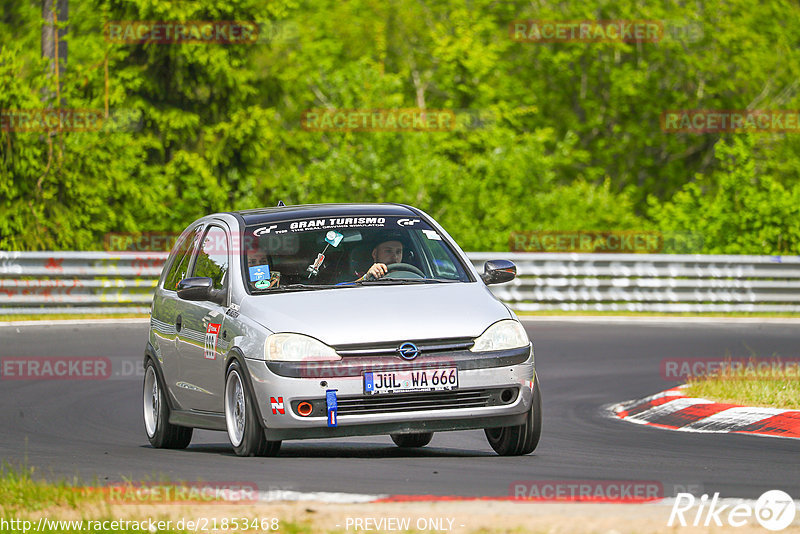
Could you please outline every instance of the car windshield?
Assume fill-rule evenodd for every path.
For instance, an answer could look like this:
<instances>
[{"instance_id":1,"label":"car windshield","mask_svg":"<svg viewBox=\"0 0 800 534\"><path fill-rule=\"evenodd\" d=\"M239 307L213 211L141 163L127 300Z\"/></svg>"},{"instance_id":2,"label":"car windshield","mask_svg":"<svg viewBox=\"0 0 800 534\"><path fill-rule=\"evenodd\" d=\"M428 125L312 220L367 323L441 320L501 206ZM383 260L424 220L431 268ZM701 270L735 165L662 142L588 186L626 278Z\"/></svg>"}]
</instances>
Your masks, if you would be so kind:
<instances>
[{"instance_id":1,"label":"car windshield","mask_svg":"<svg viewBox=\"0 0 800 534\"><path fill-rule=\"evenodd\" d=\"M369 285L468 282L470 279L461 262L441 235L420 218L385 217L381 216L345 216L294 220L246 227L244 238L246 261L245 282L253 293L266 293L290 290L309 290L329 288L359 287ZM367 273L374 264L380 264L377 277Z\"/></svg>"}]
</instances>

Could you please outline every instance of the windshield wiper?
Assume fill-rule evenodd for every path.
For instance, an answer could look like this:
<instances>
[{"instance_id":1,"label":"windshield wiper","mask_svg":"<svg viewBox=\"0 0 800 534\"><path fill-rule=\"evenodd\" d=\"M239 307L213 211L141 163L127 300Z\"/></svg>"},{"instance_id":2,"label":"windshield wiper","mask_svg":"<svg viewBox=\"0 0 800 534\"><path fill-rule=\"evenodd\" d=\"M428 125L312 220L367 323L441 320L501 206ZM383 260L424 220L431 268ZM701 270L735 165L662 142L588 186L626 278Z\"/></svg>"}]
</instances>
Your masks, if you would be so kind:
<instances>
[{"instance_id":1,"label":"windshield wiper","mask_svg":"<svg viewBox=\"0 0 800 534\"><path fill-rule=\"evenodd\" d=\"M296 283L262 290L255 290L261 293L266 293L286 291L298 291L307 290L328 289L332 289L342 287L349 287L344 285L324 284L316 284L318 285L310 284Z\"/></svg>"},{"instance_id":2,"label":"windshield wiper","mask_svg":"<svg viewBox=\"0 0 800 534\"><path fill-rule=\"evenodd\" d=\"M413 279L395 278L380 278L373 280L365 280L357 282L358 284L367 285L394 285L417 284L446 283L458 282L458 280L447 280L428 278L417 278Z\"/></svg>"}]
</instances>

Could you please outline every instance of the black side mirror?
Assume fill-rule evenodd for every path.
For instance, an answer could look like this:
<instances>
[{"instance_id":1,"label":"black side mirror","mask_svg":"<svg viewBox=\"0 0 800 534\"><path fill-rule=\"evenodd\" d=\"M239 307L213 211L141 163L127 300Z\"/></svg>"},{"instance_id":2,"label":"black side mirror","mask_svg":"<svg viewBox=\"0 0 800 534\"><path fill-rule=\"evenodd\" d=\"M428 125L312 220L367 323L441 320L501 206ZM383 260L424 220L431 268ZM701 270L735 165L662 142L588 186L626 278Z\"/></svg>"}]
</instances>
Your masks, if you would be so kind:
<instances>
[{"instance_id":1,"label":"black side mirror","mask_svg":"<svg viewBox=\"0 0 800 534\"><path fill-rule=\"evenodd\" d=\"M490 260L485 263L484 268L484 274L480 276L486 285L504 283L513 280L516 276L516 267L514 263L508 260Z\"/></svg>"},{"instance_id":2,"label":"black side mirror","mask_svg":"<svg viewBox=\"0 0 800 534\"><path fill-rule=\"evenodd\" d=\"M215 291L213 289L213 282L211 278L203 277L192 277L181 280L178 284L177 289L177 296L182 300L195 301L213 301Z\"/></svg>"}]
</instances>

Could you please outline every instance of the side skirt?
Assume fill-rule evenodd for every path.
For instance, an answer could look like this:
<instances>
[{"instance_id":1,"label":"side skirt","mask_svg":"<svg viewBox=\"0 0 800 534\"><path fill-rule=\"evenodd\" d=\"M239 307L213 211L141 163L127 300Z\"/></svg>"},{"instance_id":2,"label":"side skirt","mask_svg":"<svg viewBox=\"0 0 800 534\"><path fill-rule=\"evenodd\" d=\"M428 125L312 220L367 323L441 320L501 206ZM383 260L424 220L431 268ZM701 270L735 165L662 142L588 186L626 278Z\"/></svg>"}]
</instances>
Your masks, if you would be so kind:
<instances>
[{"instance_id":1,"label":"side skirt","mask_svg":"<svg viewBox=\"0 0 800 534\"><path fill-rule=\"evenodd\" d=\"M180 411L174 410L170 412L169 423L180 426L197 428L200 429L226 431L226 424L224 414L198 412L194 411Z\"/></svg>"}]
</instances>

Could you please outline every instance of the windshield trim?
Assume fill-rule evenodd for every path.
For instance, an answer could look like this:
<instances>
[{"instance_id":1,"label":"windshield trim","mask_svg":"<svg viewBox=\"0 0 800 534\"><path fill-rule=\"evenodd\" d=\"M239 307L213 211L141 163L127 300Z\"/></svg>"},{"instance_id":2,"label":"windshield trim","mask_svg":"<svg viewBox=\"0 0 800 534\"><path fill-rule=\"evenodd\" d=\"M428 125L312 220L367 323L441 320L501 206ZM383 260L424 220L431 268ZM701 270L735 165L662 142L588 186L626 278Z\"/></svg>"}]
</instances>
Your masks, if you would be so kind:
<instances>
[{"instance_id":1,"label":"windshield trim","mask_svg":"<svg viewBox=\"0 0 800 534\"><path fill-rule=\"evenodd\" d=\"M329 289L335 289L341 287L378 287L392 285L419 285L441 283L473 283L477 281L473 273L474 268L454 241L438 224L425 214L414 208L407 206L412 212L409 217L418 218L422 224L414 228L400 228L409 233L409 237L418 240L420 236L408 231L428 229L437 233L443 245L451 257L454 264L461 269L462 274L457 279L439 278L428 278L420 282L414 282L415 279L405 279L397 278L395 282L382 282L364 285L355 281L336 284L320 284L313 289L309 288L297 288L287 291L267 289L261 290L252 287L249 277L249 271L246 253L240 253L241 277L246 295L259 296L274 293L284 293L296 291L311 291ZM367 212L356 213L358 214L326 214L325 219L336 219L381 218L393 220L402 220L404 214ZM244 243L250 238L252 233L266 224L262 222L247 224L244 219L238 213L234 214L240 223L239 242ZM274 224L279 226L296 222L310 220L309 214L291 213L288 217L277 220L269 221L268 227ZM350 227L351 229L376 228L368 225L359 225ZM321 231L333 228L308 228L308 231ZM412 280L409 284L404 281ZM298 234L305 233L301 230Z\"/></svg>"}]
</instances>

